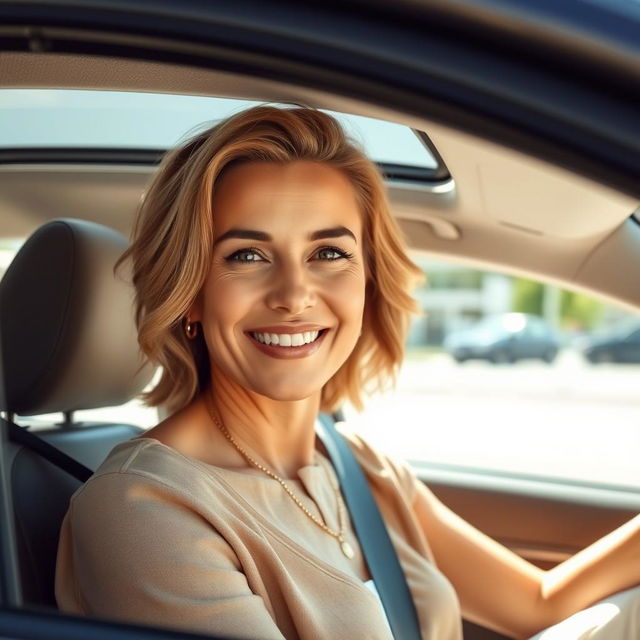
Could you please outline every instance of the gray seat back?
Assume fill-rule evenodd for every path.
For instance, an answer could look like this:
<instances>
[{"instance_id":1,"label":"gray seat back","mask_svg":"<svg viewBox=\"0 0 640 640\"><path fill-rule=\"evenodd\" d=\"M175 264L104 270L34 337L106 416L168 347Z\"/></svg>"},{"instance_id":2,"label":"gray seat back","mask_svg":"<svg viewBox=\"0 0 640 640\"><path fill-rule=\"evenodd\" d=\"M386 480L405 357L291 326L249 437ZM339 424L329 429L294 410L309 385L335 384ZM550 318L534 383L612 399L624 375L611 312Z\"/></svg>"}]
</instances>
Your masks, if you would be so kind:
<instances>
[{"instance_id":1,"label":"gray seat back","mask_svg":"<svg viewBox=\"0 0 640 640\"><path fill-rule=\"evenodd\" d=\"M0 334L6 390L5 413L26 416L57 412L71 416L73 411L123 404L139 393L150 380L153 370L140 357L133 318L132 289L124 278L113 273L114 264L126 246L125 238L111 229L85 221L66 219L48 223L36 231L19 251L0 283ZM56 606L53 588L59 530L72 494L81 486L80 482L23 445L9 443L3 463L11 485L14 507L16 539L24 605L47 608ZM142 432L140 427L122 424L74 424L68 421L63 425L52 425L32 432L94 470L114 446Z\"/></svg>"},{"instance_id":2,"label":"gray seat back","mask_svg":"<svg viewBox=\"0 0 640 640\"><path fill-rule=\"evenodd\" d=\"M71 495L81 486L81 482L25 446L9 442L8 451L3 463L8 468L14 508L16 539L24 605L37 608L56 608L54 593L55 568L58 539L62 520L68 508ZM87 425L83 424L63 431L51 430L35 433L40 437L94 470L114 446L141 433L142 429L132 425L103 424Z\"/></svg>"}]
</instances>

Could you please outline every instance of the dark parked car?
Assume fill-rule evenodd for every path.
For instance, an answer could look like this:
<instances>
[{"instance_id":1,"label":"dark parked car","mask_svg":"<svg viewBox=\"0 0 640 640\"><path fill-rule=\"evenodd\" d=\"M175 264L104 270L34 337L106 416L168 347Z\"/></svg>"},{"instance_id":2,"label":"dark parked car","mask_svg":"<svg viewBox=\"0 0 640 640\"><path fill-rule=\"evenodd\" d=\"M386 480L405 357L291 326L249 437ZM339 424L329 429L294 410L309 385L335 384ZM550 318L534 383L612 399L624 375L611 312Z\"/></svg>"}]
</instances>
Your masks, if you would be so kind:
<instances>
[{"instance_id":1,"label":"dark parked car","mask_svg":"<svg viewBox=\"0 0 640 640\"><path fill-rule=\"evenodd\" d=\"M621 363L640 363L640 326L635 327L615 330L608 334L590 337L588 344L583 348L583 352L586 359L593 363L608 363L612 362Z\"/></svg>"},{"instance_id":2,"label":"dark parked car","mask_svg":"<svg viewBox=\"0 0 640 640\"><path fill-rule=\"evenodd\" d=\"M458 363L471 359L485 359L495 363L512 363L524 358L538 358L550 363L555 359L559 349L558 339L549 325L539 317L521 313L508 313L495 316L488 316L469 328L451 334L445 339L444 347Z\"/></svg>"}]
</instances>

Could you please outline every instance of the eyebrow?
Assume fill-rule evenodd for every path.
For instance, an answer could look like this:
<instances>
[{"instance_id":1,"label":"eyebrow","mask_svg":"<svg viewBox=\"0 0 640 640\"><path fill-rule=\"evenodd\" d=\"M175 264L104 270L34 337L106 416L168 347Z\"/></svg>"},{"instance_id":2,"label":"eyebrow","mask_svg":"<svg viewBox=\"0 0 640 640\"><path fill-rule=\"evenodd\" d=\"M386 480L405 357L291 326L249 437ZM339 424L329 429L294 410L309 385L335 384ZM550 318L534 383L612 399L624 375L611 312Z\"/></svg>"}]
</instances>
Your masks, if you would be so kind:
<instances>
[{"instance_id":1,"label":"eyebrow","mask_svg":"<svg viewBox=\"0 0 640 640\"><path fill-rule=\"evenodd\" d=\"M264 232L255 230L238 228L233 228L220 236L214 243L218 244L229 239L244 239L261 241L265 242L269 242L273 240L272 236ZM308 237L310 241L334 238L346 236L350 237L357 242L355 235L347 228L343 226L336 227L318 230L310 233Z\"/></svg>"}]
</instances>

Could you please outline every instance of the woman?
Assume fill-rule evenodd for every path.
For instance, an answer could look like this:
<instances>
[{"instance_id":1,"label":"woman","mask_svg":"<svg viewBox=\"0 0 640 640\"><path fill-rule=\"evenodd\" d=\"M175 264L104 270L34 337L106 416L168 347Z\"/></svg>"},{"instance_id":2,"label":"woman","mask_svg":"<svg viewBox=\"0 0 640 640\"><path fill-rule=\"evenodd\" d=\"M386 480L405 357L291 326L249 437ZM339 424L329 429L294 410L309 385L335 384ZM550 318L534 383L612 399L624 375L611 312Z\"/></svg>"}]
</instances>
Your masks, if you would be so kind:
<instances>
[{"instance_id":1,"label":"woman","mask_svg":"<svg viewBox=\"0 0 640 640\"><path fill-rule=\"evenodd\" d=\"M117 446L90 480L75 494L62 529L55 591L61 610L240 638L391 638L329 461L314 435L317 412L335 408L346 398L359 407L362 388L386 381L399 364L412 301L408 291L419 272L406 256L375 166L347 139L333 118L312 109L280 109L266 106L245 111L206 131L167 156L140 208L132 245L123 258L132 260L140 344L147 357L163 367L161 379L147 400L169 408L170 417L146 434ZM461 638L460 605L466 616L512 636L526 637L611 593L638 583L639 518L547 574L485 537L446 508L405 467L376 452L353 434L348 439L366 474L396 548L417 609L424 638L445 640Z\"/></svg>"}]
</instances>

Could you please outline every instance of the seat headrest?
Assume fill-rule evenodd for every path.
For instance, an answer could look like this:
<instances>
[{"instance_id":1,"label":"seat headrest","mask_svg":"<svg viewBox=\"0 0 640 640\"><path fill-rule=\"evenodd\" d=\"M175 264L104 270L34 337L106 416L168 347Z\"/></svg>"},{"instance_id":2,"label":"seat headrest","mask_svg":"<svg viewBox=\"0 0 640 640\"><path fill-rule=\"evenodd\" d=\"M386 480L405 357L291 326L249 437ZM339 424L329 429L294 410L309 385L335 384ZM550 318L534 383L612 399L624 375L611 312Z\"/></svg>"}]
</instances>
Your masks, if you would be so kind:
<instances>
[{"instance_id":1,"label":"seat headrest","mask_svg":"<svg viewBox=\"0 0 640 640\"><path fill-rule=\"evenodd\" d=\"M144 362L139 349L134 321L133 288L122 274L114 274L114 264L127 246L126 239L115 231L100 225L82 220L61 219L46 224L37 230L20 249L0 283L0 334L6 392L5 411L28 415L96 408L123 404L138 394L151 379L153 368Z\"/></svg>"}]
</instances>

